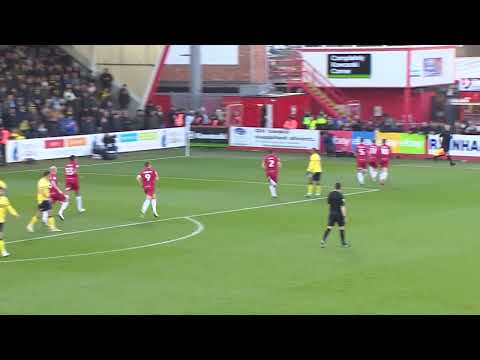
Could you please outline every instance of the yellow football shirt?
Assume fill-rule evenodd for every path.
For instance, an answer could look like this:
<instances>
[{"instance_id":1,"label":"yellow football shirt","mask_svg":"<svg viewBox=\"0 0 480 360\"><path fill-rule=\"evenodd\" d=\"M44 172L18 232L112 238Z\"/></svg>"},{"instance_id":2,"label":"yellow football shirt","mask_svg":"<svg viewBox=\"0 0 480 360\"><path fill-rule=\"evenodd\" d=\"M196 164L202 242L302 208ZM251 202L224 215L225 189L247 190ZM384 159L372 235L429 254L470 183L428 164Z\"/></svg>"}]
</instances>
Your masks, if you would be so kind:
<instances>
[{"instance_id":1,"label":"yellow football shirt","mask_svg":"<svg viewBox=\"0 0 480 360\"><path fill-rule=\"evenodd\" d=\"M310 156L310 158L308 168L307 167L307 172L314 173L322 172L321 158L319 154L315 153Z\"/></svg>"},{"instance_id":2,"label":"yellow football shirt","mask_svg":"<svg viewBox=\"0 0 480 360\"><path fill-rule=\"evenodd\" d=\"M16 216L18 215L17 211L12 207L10 203L8 198L5 196L0 196L0 223L4 223L6 219L7 214L9 213Z\"/></svg>"},{"instance_id":3,"label":"yellow football shirt","mask_svg":"<svg viewBox=\"0 0 480 360\"><path fill-rule=\"evenodd\" d=\"M37 200L38 204L39 204L46 200L49 200L50 196L50 185L49 181L45 178L41 178L38 182L37 187Z\"/></svg>"}]
</instances>

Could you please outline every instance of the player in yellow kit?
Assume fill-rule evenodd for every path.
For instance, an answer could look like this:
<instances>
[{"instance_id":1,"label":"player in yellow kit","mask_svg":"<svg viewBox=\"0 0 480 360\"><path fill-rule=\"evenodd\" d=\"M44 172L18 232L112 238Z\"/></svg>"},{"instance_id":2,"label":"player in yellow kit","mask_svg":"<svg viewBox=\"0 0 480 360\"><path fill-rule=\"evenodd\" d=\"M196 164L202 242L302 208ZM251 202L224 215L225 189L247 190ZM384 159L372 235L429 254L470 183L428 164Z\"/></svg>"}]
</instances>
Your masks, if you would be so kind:
<instances>
[{"instance_id":1,"label":"player in yellow kit","mask_svg":"<svg viewBox=\"0 0 480 360\"><path fill-rule=\"evenodd\" d=\"M33 232L35 223L37 222L39 217L41 217L43 223L48 226L49 230L53 232L56 231L62 231L56 227L54 217L50 215L49 211L51 210L50 193L49 171L45 171L42 177L37 184L37 196L38 210L37 214L33 216L30 222L27 226L27 230L30 232Z\"/></svg>"},{"instance_id":2,"label":"player in yellow kit","mask_svg":"<svg viewBox=\"0 0 480 360\"><path fill-rule=\"evenodd\" d=\"M313 191L315 186L315 191L316 191L315 195L320 197L321 193L320 181L322 170L321 159L320 155L314 147L311 151L311 154L307 170L308 181L307 194L304 196L308 197L312 196Z\"/></svg>"},{"instance_id":3,"label":"player in yellow kit","mask_svg":"<svg viewBox=\"0 0 480 360\"><path fill-rule=\"evenodd\" d=\"M10 255L7 251L5 246L4 237L4 226L6 219L8 213L9 213L19 218L19 215L15 209L11 205L6 195L6 191L7 187L3 181L0 181L0 254L2 257L6 257Z\"/></svg>"}]
</instances>

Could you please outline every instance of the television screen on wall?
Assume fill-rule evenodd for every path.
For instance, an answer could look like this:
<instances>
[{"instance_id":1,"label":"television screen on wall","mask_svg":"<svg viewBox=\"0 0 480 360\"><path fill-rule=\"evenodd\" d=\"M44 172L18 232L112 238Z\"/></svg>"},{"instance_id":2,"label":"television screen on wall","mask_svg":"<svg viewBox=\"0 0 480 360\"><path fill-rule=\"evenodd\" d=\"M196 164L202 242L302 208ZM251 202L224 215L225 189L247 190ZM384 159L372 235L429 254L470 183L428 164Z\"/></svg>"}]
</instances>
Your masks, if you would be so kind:
<instances>
[{"instance_id":1,"label":"television screen on wall","mask_svg":"<svg viewBox=\"0 0 480 360\"><path fill-rule=\"evenodd\" d=\"M371 54L358 54L341 53L337 54L328 54L328 78L370 78L371 74Z\"/></svg>"}]
</instances>

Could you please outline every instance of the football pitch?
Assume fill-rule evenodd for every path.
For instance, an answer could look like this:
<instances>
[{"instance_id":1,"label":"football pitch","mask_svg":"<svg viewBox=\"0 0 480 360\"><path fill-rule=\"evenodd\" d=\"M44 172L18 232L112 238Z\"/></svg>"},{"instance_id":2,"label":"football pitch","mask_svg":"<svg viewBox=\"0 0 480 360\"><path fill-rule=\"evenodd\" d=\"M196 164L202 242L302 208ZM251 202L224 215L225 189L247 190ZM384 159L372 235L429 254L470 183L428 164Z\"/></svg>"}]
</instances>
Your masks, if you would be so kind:
<instances>
[{"instance_id":1,"label":"football pitch","mask_svg":"<svg viewBox=\"0 0 480 360\"><path fill-rule=\"evenodd\" d=\"M480 289L476 285L479 279L480 243L478 239L480 164L463 162L452 168L444 161L436 163L426 160L392 160L388 184L382 187L370 181L362 188L356 183L354 159L323 157L322 196L305 199L307 154L280 154L283 164L279 181L279 198L272 201L260 162L264 153L227 151L222 149L193 149L192 157L186 158L179 149L125 154L113 162L80 158L80 181L85 213L77 213L73 194L64 222L56 220L63 233L50 233L39 223L34 234L27 233L25 227L35 210L36 183L42 170L53 164L62 169L66 159L38 162L31 165L11 165L0 170L0 178L8 183L8 197L22 218L9 217L5 229L6 246L12 256L0 260L0 314L480 314ZM320 240L326 224L328 207L325 198L337 180L343 183L348 213L346 236L352 248L341 248L337 227L333 229L325 249L320 248ZM139 217L144 195L135 178L145 160L150 160L161 176L157 188L159 219L154 218L151 212L143 219ZM58 180L63 189L63 174Z\"/></svg>"}]
</instances>

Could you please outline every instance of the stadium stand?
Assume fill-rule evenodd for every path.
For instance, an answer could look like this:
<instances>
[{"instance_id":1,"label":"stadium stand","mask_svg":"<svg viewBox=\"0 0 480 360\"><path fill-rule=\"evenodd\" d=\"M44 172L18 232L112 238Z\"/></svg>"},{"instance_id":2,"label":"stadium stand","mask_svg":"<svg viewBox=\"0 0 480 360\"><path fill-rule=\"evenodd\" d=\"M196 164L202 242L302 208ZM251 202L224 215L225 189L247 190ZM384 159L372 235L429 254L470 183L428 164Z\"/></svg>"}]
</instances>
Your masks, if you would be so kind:
<instances>
[{"instance_id":1,"label":"stadium stand","mask_svg":"<svg viewBox=\"0 0 480 360\"><path fill-rule=\"evenodd\" d=\"M113 77L106 68L99 77L94 77L92 71L83 66L58 46L32 46L18 45L0 48L0 114L1 124L12 132L17 139L53 136L84 134L104 132L157 128L164 127L163 114L159 108L153 108L146 112L145 117L142 121L137 117L131 117L126 109L130 101L129 86L125 83L117 96L113 96L111 89Z\"/></svg>"}]
</instances>

